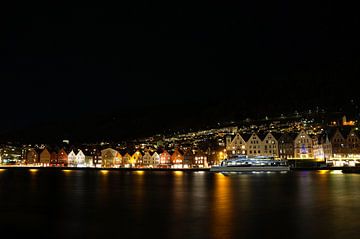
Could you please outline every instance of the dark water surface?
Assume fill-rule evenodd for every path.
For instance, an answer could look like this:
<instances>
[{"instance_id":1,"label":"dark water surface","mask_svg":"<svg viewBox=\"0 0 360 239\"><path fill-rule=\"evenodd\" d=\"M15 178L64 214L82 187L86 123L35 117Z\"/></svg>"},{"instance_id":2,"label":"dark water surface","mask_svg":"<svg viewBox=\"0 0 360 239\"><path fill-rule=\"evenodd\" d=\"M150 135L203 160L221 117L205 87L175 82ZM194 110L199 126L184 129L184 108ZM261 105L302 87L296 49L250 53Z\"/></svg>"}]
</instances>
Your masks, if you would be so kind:
<instances>
[{"instance_id":1,"label":"dark water surface","mask_svg":"<svg viewBox=\"0 0 360 239\"><path fill-rule=\"evenodd\" d=\"M15 238L27 237L36 238L360 238L360 175L348 174L336 174L340 171L310 171L292 172L285 174L238 174L226 176L218 173L198 172L159 172L77 171L19 170L0 170L0 235L11 235Z\"/></svg>"}]
</instances>

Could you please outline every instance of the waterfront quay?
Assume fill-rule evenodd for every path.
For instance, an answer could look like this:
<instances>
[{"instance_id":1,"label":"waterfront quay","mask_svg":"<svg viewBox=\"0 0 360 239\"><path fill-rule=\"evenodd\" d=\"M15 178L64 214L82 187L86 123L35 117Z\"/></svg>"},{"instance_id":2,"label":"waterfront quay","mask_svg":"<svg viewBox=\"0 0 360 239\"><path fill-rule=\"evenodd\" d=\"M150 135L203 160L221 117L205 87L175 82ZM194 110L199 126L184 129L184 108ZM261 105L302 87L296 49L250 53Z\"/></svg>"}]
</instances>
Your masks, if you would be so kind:
<instances>
[{"instance_id":1,"label":"waterfront quay","mask_svg":"<svg viewBox=\"0 0 360 239\"><path fill-rule=\"evenodd\" d=\"M47 171L99 171L103 172L116 171L124 171L122 172L129 171L142 172L165 171L174 172L178 171L185 172L210 172L210 168L112 168L92 167L94 168L86 167L81 168L79 167L53 167L31 166L0 166L0 171L7 170L6 169L19 171L32 170L36 171L40 170ZM302 166L290 167L290 171L306 171L311 170L309 171L320 170L341 170L346 173L360 173L360 167L336 167L330 166L320 167L312 165L314 166Z\"/></svg>"},{"instance_id":2,"label":"waterfront quay","mask_svg":"<svg viewBox=\"0 0 360 239\"><path fill-rule=\"evenodd\" d=\"M86 167L81 167L83 168L77 167L53 167L31 166L0 166L0 170L7 170L5 169L14 170L47 170L51 171L68 170L68 171L72 170L83 171L81 170L87 171L85 170L94 171L141 171L145 172L158 171L187 171L191 172L198 171L202 171L204 172L209 171L210 168L116 168Z\"/></svg>"}]
</instances>

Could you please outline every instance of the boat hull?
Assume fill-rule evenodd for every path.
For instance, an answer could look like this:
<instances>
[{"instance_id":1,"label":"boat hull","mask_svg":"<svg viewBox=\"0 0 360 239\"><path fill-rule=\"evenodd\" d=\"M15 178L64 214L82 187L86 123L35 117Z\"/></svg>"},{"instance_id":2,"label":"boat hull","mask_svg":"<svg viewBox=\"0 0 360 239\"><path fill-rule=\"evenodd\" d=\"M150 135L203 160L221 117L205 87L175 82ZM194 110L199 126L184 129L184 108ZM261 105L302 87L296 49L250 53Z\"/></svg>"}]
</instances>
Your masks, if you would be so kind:
<instances>
[{"instance_id":1,"label":"boat hull","mask_svg":"<svg viewBox=\"0 0 360 239\"><path fill-rule=\"evenodd\" d=\"M214 166L210 168L210 172L285 172L290 171L290 167L288 166L251 166L247 167L227 166L226 167L222 166Z\"/></svg>"}]
</instances>

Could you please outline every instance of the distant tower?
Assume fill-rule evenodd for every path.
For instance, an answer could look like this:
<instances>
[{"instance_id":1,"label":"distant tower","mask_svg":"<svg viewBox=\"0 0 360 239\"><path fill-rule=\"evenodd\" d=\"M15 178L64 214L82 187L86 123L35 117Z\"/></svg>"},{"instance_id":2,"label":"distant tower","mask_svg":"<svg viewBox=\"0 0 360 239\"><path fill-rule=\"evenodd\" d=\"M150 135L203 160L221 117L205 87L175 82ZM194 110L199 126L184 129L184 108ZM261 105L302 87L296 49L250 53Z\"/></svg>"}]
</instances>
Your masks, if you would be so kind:
<instances>
[{"instance_id":1,"label":"distant tower","mask_svg":"<svg viewBox=\"0 0 360 239\"><path fill-rule=\"evenodd\" d=\"M345 115L342 117L342 125L346 125L347 121L347 119Z\"/></svg>"}]
</instances>

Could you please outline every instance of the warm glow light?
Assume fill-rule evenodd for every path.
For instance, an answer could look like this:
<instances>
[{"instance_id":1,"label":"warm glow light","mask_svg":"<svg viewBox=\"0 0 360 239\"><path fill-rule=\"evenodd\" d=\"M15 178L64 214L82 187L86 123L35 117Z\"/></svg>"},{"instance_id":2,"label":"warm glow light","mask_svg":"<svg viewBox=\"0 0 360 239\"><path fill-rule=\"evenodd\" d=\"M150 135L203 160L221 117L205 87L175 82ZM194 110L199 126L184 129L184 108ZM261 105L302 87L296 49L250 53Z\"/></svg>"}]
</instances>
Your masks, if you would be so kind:
<instances>
[{"instance_id":1,"label":"warm glow light","mask_svg":"<svg viewBox=\"0 0 360 239\"><path fill-rule=\"evenodd\" d=\"M325 174L329 172L329 170L318 170L319 174Z\"/></svg>"},{"instance_id":2,"label":"warm glow light","mask_svg":"<svg viewBox=\"0 0 360 239\"><path fill-rule=\"evenodd\" d=\"M183 175L183 171L174 171L174 174L177 176L182 176Z\"/></svg>"},{"instance_id":3,"label":"warm glow light","mask_svg":"<svg viewBox=\"0 0 360 239\"><path fill-rule=\"evenodd\" d=\"M3 172L7 169L0 169L0 172Z\"/></svg>"},{"instance_id":4,"label":"warm glow light","mask_svg":"<svg viewBox=\"0 0 360 239\"><path fill-rule=\"evenodd\" d=\"M68 173L72 172L72 170L62 170L63 172Z\"/></svg>"},{"instance_id":5,"label":"warm glow light","mask_svg":"<svg viewBox=\"0 0 360 239\"><path fill-rule=\"evenodd\" d=\"M35 173L39 170L37 169L30 169L29 170L31 173Z\"/></svg>"},{"instance_id":6,"label":"warm glow light","mask_svg":"<svg viewBox=\"0 0 360 239\"><path fill-rule=\"evenodd\" d=\"M134 172L139 175L143 175L145 172L142 170L138 170Z\"/></svg>"},{"instance_id":7,"label":"warm glow light","mask_svg":"<svg viewBox=\"0 0 360 239\"><path fill-rule=\"evenodd\" d=\"M107 170L101 170L100 172L105 175L109 173L109 171Z\"/></svg>"}]
</instances>

